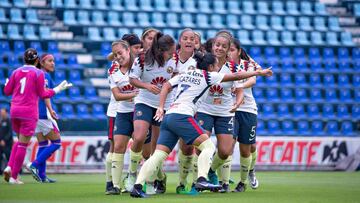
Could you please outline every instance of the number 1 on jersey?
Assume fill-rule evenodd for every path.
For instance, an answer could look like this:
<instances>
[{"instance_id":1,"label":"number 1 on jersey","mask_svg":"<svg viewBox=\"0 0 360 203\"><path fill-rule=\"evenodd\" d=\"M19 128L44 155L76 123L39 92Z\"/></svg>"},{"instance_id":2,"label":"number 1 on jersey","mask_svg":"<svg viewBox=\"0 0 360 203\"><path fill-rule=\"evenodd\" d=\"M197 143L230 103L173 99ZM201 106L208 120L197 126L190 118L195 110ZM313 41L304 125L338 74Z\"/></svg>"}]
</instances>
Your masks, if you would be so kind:
<instances>
[{"instance_id":1,"label":"number 1 on jersey","mask_svg":"<svg viewBox=\"0 0 360 203\"><path fill-rule=\"evenodd\" d=\"M26 77L23 77L20 81L21 85L20 94L23 94L25 89L26 83Z\"/></svg>"}]
</instances>

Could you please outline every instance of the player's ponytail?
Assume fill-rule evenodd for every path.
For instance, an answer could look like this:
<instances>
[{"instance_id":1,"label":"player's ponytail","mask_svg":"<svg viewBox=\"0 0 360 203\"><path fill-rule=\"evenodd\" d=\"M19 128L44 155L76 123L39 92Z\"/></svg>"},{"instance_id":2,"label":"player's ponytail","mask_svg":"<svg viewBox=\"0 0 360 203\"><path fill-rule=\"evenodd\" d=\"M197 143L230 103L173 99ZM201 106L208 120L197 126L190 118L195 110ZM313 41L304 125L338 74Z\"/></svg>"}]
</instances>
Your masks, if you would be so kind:
<instances>
[{"instance_id":1,"label":"player's ponytail","mask_svg":"<svg viewBox=\"0 0 360 203\"><path fill-rule=\"evenodd\" d=\"M215 64L216 60L215 56L213 54L209 53L196 52L193 57L197 62L197 68L203 70L208 70L209 65L211 65Z\"/></svg>"},{"instance_id":2,"label":"player's ponytail","mask_svg":"<svg viewBox=\"0 0 360 203\"><path fill-rule=\"evenodd\" d=\"M165 64L165 60L163 56L163 55L165 52L170 50L173 45L174 47L175 42L173 38L172 37L168 35L164 35L162 32L158 32L154 37L152 45L149 50L148 49L145 55L145 63L148 65L154 65L155 61L156 61L159 66L164 66Z\"/></svg>"}]
</instances>

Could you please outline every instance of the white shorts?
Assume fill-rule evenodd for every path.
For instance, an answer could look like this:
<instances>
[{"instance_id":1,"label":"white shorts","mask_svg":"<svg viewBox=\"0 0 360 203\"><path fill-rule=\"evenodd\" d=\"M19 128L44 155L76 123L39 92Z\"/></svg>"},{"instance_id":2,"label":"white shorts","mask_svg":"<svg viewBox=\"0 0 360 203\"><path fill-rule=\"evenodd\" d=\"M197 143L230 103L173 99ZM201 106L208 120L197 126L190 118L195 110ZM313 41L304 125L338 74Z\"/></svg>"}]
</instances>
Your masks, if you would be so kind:
<instances>
[{"instance_id":1,"label":"white shorts","mask_svg":"<svg viewBox=\"0 0 360 203\"><path fill-rule=\"evenodd\" d=\"M52 130L53 130L57 133L60 132L56 121L52 119L39 119L37 123L37 125L35 130L35 134L41 133L45 136Z\"/></svg>"}]
</instances>

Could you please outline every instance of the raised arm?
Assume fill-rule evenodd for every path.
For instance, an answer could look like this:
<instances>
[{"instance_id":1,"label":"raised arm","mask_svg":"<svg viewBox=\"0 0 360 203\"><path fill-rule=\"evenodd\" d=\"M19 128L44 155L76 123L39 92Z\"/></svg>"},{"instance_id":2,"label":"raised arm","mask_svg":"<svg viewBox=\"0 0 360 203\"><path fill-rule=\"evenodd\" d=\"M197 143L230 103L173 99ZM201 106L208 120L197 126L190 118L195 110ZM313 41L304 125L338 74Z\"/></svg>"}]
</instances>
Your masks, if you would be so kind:
<instances>
[{"instance_id":1,"label":"raised arm","mask_svg":"<svg viewBox=\"0 0 360 203\"><path fill-rule=\"evenodd\" d=\"M221 82L225 82L230 81L240 80L248 78L255 76L272 76L273 72L272 73L271 68L267 68L269 69L265 69L248 72L244 71L242 71L230 74L225 74Z\"/></svg>"}]
</instances>

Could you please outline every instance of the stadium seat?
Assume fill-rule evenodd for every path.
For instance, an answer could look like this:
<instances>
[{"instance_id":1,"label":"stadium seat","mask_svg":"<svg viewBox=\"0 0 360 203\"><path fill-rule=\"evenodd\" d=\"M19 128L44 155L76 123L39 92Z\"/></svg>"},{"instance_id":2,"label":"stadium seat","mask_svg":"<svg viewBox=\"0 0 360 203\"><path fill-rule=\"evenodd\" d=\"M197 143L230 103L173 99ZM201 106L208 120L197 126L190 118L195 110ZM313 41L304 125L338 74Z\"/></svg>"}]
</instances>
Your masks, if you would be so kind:
<instances>
[{"instance_id":1,"label":"stadium seat","mask_svg":"<svg viewBox=\"0 0 360 203\"><path fill-rule=\"evenodd\" d=\"M181 0L171 0L173 1L169 1L169 8L171 11L178 12L182 12L183 8L182 10L181 4Z\"/></svg>"},{"instance_id":2,"label":"stadium seat","mask_svg":"<svg viewBox=\"0 0 360 203\"><path fill-rule=\"evenodd\" d=\"M68 57L67 61L67 65L73 68L82 68L82 65L79 64L77 60L77 56L74 54L70 54Z\"/></svg>"},{"instance_id":3,"label":"stadium seat","mask_svg":"<svg viewBox=\"0 0 360 203\"><path fill-rule=\"evenodd\" d=\"M282 31L281 34L281 40L283 44L288 45L294 45L296 44L294 40L293 41L293 36L292 32L286 31Z\"/></svg>"},{"instance_id":4,"label":"stadium seat","mask_svg":"<svg viewBox=\"0 0 360 203\"><path fill-rule=\"evenodd\" d=\"M341 124L341 135L349 136L353 136L357 135L353 132L353 125L351 121L343 121Z\"/></svg>"},{"instance_id":5,"label":"stadium seat","mask_svg":"<svg viewBox=\"0 0 360 203\"><path fill-rule=\"evenodd\" d=\"M63 119L74 119L76 118L73 107L71 104L63 104L62 106L62 110L61 114Z\"/></svg>"},{"instance_id":6,"label":"stadium seat","mask_svg":"<svg viewBox=\"0 0 360 203\"><path fill-rule=\"evenodd\" d=\"M243 45L248 45L252 44L252 41L250 39L249 32L245 30L239 30L237 33L238 38Z\"/></svg>"},{"instance_id":7,"label":"stadium seat","mask_svg":"<svg viewBox=\"0 0 360 203\"><path fill-rule=\"evenodd\" d=\"M327 72L338 72L338 69L337 69L335 61L331 60L327 60L323 59L325 68Z\"/></svg>"},{"instance_id":8,"label":"stadium seat","mask_svg":"<svg viewBox=\"0 0 360 203\"><path fill-rule=\"evenodd\" d=\"M353 105L352 107L351 114L352 118L356 120L359 119L360 119L360 106L358 103L357 105Z\"/></svg>"},{"instance_id":9,"label":"stadium seat","mask_svg":"<svg viewBox=\"0 0 360 203\"><path fill-rule=\"evenodd\" d=\"M326 129L327 135L332 136L336 136L340 134L337 121L328 121L326 125Z\"/></svg>"},{"instance_id":10,"label":"stadium seat","mask_svg":"<svg viewBox=\"0 0 360 203\"><path fill-rule=\"evenodd\" d=\"M343 102L353 102L353 98L351 92L351 90L349 89L344 89L340 91L339 90L340 101ZM359 91L354 91L357 92ZM357 94L356 92L355 95Z\"/></svg>"},{"instance_id":11,"label":"stadium seat","mask_svg":"<svg viewBox=\"0 0 360 203\"><path fill-rule=\"evenodd\" d=\"M76 85L82 85L83 83L81 79L81 74L79 70L71 70L70 73L69 77L69 81Z\"/></svg>"},{"instance_id":12,"label":"stadium seat","mask_svg":"<svg viewBox=\"0 0 360 203\"><path fill-rule=\"evenodd\" d=\"M295 97L296 101L301 102L306 102L310 101L308 99L307 93L305 89L295 89Z\"/></svg>"},{"instance_id":13,"label":"stadium seat","mask_svg":"<svg viewBox=\"0 0 360 203\"><path fill-rule=\"evenodd\" d=\"M326 89L325 94L325 98L327 102L337 102L339 101L337 95L337 93L335 89Z\"/></svg>"},{"instance_id":14,"label":"stadium seat","mask_svg":"<svg viewBox=\"0 0 360 203\"><path fill-rule=\"evenodd\" d=\"M131 27L136 26L135 17L133 13L129 12L123 12L122 15L123 13L122 17L122 21L123 25Z\"/></svg>"},{"instance_id":15,"label":"stadium seat","mask_svg":"<svg viewBox=\"0 0 360 203\"><path fill-rule=\"evenodd\" d=\"M10 18L11 22L16 23L20 23L24 22L24 18L22 17L22 13L20 9L15 8L11 8L13 9L10 9Z\"/></svg>"},{"instance_id":16,"label":"stadium seat","mask_svg":"<svg viewBox=\"0 0 360 203\"><path fill-rule=\"evenodd\" d=\"M118 30L118 35L116 35L120 37L119 38L123 36L125 34L131 33L129 32L131 31L127 28L123 28L121 26Z\"/></svg>"},{"instance_id":17,"label":"stadium seat","mask_svg":"<svg viewBox=\"0 0 360 203\"><path fill-rule=\"evenodd\" d=\"M304 120L301 120L297 122L297 134L300 136L307 136L311 135L310 128L309 130L309 125L308 121Z\"/></svg>"},{"instance_id":18,"label":"stadium seat","mask_svg":"<svg viewBox=\"0 0 360 203\"><path fill-rule=\"evenodd\" d=\"M75 11L69 10L65 10L64 13L64 18L63 16L64 24L67 25L76 25L79 23L76 20L75 15Z\"/></svg>"},{"instance_id":19,"label":"stadium seat","mask_svg":"<svg viewBox=\"0 0 360 203\"><path fill-rule=\"evenodd\" d=\"M277 55L276 51L274 47L265 47L264 51L265 57L269 64L269 61L276 61L276 63L279 59Z\"/></svg>"},{"instance_id":20,"label":"stadium seat","mask_svg":"<svg viewBox=\"0 0 360 203\"><path fill-rule=\"evenodd\" d=\"M36 32L34 26L30 24L25 24L24 27L23 32L24 30L24 38L28 40L37 40L40 38L34 33Z\"/></svg>"},{"instance_id":21,"label":"stadium seat","mask_svg":"<svg viewBox=\"0 0 360 203\"><path fill-rule=\"evenodd\" d=\"M210 1L206 0L198 0L197 3L198 1L198 6L200 14L201 13L211 13L212 11L212 9L210 9Z\"/></svg>"},{"instance_id":22,"label":"stadium seat","mask_svg":"<svg viewBox=\"0 0 360 203\"><path fill-rule=\"evenodd\" d=\"M154 12L154 14L153 12L151 16L152 24L156 27L165 27L166 25L164 21L164 17L163 17L162 13Z\"/></svg>"},{"instance_id":23,"label":"stadium seat","mask_svg":"<svg viewBox=\"0 0 360 203\"><path fill-rule=\"evenodd\" d=\"M94 101L98 100L98 95L97 97L96 89L93 87L85 87L85 99L89 101Z\"/></svg>"},{"instance_id":24,"label":"stadium seat","mask_svg":"<svg viewBox=\"0 0 360 203\"><path fill-rule=\"evenodd\" d=\"M249 15L241 15L241 26L245 29L249 29L251 30L255 28L255 26L253 24L252 17Z\"/></svg>"},{"instance_id":25,"label":"stadium seat","mask_svg":"<svg viewBox=\"0 0 360 203\"><path fill-rule=\"evenodd\" d=\"M266 92L266 96L268 101L271 102L279 102L280 100L279 95L277 89L271 88L272 89L267 89Z\"/></svg>"},{"instance_id":26,"label":"stadium seat","mask_svg":"<svg viewBox=\"0 0 360 203\"><path fill-rule=\"evenodd\" d=\"M81 10L79 11L78 12L78 23L82 25L90 25L91 23L89 19L89 15L88 11Z\"/></svg>"},{"instance_id":27,"label":"stadium seat","mask_svg":"<svg viewBox=\"0 0 360 203\"><path fill-rule=\"evenodd\" d=\"M0 2L0 6L3 7L11 7L12 6L11 2L10 4L8 0L3 0L1 1Z\"/></svg>"},{"instance_id":28,"label":"stadium seat","mask_svg":"<svg viewBox=\"0 0 360 203\"><path fill-rule=\"evenodd\" d=\"M292 16L286 16L284 19L284 25L287 30L293 31L297 31L298 29L298 28L296 24L295 18Z\"/></svg>"},{"instance_id":29,"label":"stadium seat","mask_svg":"<svg viewBox=\"0 0 360 203\"><path fill-rule=\"evenodd\" d=\"M95 118L102 119L106 119L106 116L103 105L99 104L93 104L92 107L92 116Z\"/></svg>"},{"instance_id":30,"label":"stadium seat","mask_svg":"<svg viewBox=\"0 0 360 203\"><path fill-rule=\"evenodd\" d=\"M296 74L295 77L295 85L298 87L307 87L308 85L308 83L307 83L305 74L298 73L300 74Z\"/></svg>"},{"instance_id":31,"label":"stadium seat","mask_svg":"<svg viewBox=\"0 0 360 203\"><path fill-rule=\"evenodd\" d=\"M90 119L91 117L91 115L89 113L88 108L86 104L79 104L76 106L77 112L77 118L84 119Z\"/></svg>"},{"instance_id":32,"label":"stadium seat","mask_svg":"<svg viewBox=\"0 0 360 203\"><path fill-rule=\"evenodd\" d=\"M225 8L225 4L224 0L214 0L213 3L213 10L216 14L217 13L223 14L227 12L227 10Z\"/></svg>"},{"instance_id":33,"label":"stadium seat","mask_svg":"<svg viewBox=\"0 0 360 203\"><path fill-rule=\"evenodd\" d=\"M25 18L27 22L32 23L38 23L40 22L37 15L36 11L33 9L26 9L25 14L26 14L26 18Z\"/></svg>"},{"instance_id":34,"label":"stadium seat","mask_svg":"<svg viewBox=\"0 0 360 203\"><path fill-rule=\"evenodd\" d=\"M308 1L301 1L300 4L300 11L302 15L313 15L312 2Z\"/></svg>"},{"instance_id":35,"label":"stadium seat","mask_svg":"<svg viewBox=\"0 0 360 203\"><path fill-rule=\"evenodd\" d=\"M309 77L309 85L312 87L319 88L323 87L321 80L321 78L319 74L311 74ZM312 69L313 71L313 68Z\"/></svg>"},{"instance_id":36,"label":"stadium seat","mask_svg":"<svg viewBox=\"0 0 360 203\"><path fill-rule=\"evenodd\" d=\"M311 42L313 45L317 45L320 46L325 44L321 34L320 32L314 31L315 32L311 32Z\"/></svg>"},{"instance_id":37,"label":"stadium seat","mask_svg":"<svg viewBox=\"0 0 360 203\"><path fill-rule=\"evenodd\" d=\"M242 1L242 12L246 14L255 14L256 12L254 6L254 2L252 1Z\"/></svg>"},{"instance_id":38,"label":"stadium seat","mask_svg":"<svg viewBox=\"0 0 360 203\"><path fill-rule=\"evenodd\" d=\"M264 38L264 34L263 31L258 30L254 30L253 32L252 30L252 35L253 43L257 45L266 45L267 43Z\"/></svg>"},{"instance_id":39,"label":"stadium seat","mask_svg":"<svg viewBox=\"0 0 360 203\"><path fill-rule=\"evenodd\" d=\"M360 102L360 91L354 91L354 98L355 102Z\"/></svg>"},{"instance_id":40,"label":"stadium seat","mask_svg":"<svg viewBox=\"0 0 360 203\"><path fill-rule=\"evenodd\" d=\"M24 41L15 41L14 44L14 54L19 57L22 57L25 51L25 46Z\"/></svg>"},{"instance_id":41,"label":"stadium seat","mask_svg":"<svg viewBox=\"0 0 360 203\"><path fill-rule=\"evenodd\" d=\"M264 121L260 119L258 119L257 124L257 131L256 129L257 133L256 131L257 136L267 136L268 131L266 130Z\"/></svg>"},{"instance_id":42,"label":"stadium seat","mask_svg":"<svg viewBox=\"0 0 360 203\"><path fill-rule=\"evenodd\" d=\"M294 98L293 93L291 89L282 89L280 93L281 95L281 100L285 102L293 102L294 100Z\"/></svg>"},{"instance_id":43,"label":"stadium seat","mask_svg":"<svg viewBox=\"0 0 360 203\"><path fill-rule=\"evenodd\" d=\"M335 114L334 109L332 104L331 104L326 103L322 105L322 116L327 119L331 119L336 117Z\"/></svg>"},{"instance_id":44,"label":"stadium seat","mask_svg":"<svg viewBox=\"0 0 360 203\"><path fill-rule=\"evenodd\" d=\"M321 61L321 57L320 53L319 48L315 47L311 47L310 49L309 47L309 51L308 56L310 61Z\"/></svg>"},{"instance_id":45,"label":"stadium seat","mask_svg":"<svg viewBox=\"0 0 360 203\"><path fill-rule=\"evenodd\" d=\"M310 43L308 39L307 33L303 31L297 31L296 34L296 42L300 45L310 45Z\"/></svg>"},{"instance_id":46,"label":"stadium seat","mask_svg":"<svg viewBox=\"0 0 360 203\"><path fill-rule=\"evenodd\" d=\"M334 62L335 60L334 52L332 48L324 48L323 51L323 61L327 61Z\"/></svg>"},{"instance_id":47,"label":"stadium seat","mask_svg":"<svg viewBox=\"0 0 360 203\"><path fill-rule=\"evenodd\" d=\"M323 79L324 83L323 81L325 87L333 87L337 86L335 82L335 80L334 75L330 74L325 74Z\"/></svg>"},{"instance_id":48,"label":"stadium seat","mask_svg":"<svg viewBox=\"0 0 360 203\"><path fill-rule=\"evenodd\" d=\"M213 27L219 29L224 28L225 25L224 24L221 16L217 14L212 14L211 17L210 22Z\"/></svg>"},{"instance_id":49,"label":"stadium seat","mask_svg":"<svg viewBox=\"0 0 360 203\"><path fill-rule=\"evenodd\" d=\"M31 42L30 45L30 47L36 49L38 53L39 56L41 56L43 52L43 50L42 46L40 42Z\"/></svg>"},{"instance_id":50,"label":"stadium seat","mask_svg":"<svg viewBox=\"0 0 360 203\"><path fill-rule=\"evenodd\" d=\"M123 1L125 8L125 10L130 11L138 11L139 9L137 5L136 6L136 1Z\"/></svg>"},{"instance_id":51,"label":"stadium seat","mask_svg":"<svg viewBox=\"0 0 360 203\"><path fill-rule=\"evenodd\" d=\"M105 27L104 29L103 27L103 32L104 40L109 41L115 41L117 39L114 29L111 27Z\"/></svg>"},{"instance_id":52,"label":"stadium seat","mask_svg":"<svg viewBox=\"0 0 360 203\"><path fill-rule=\"evenodd\" d=\"M347 46L353 46L356 44L352 41L352 37L351 33L347 32L341 32L341 35L340 36L342 45Z\"/></svg>"},{"instance_id":53,"label":"stadium seat","mask_svg":"<svg viewBox=\"0 0 360 203\"><path fill-rule=\"evenodd\" d=\"M360 58L360 48L356 47L352 49L352 59L355 60L359 60Z\"/></svg>"},{"instance_id":54,"label":"stadium seat","mask_svg":"<svg viewBox=\"0 0 360 203\"><path fill-rule=\"evenodd\" d=\"M84 99L81 95L80 93L80 89L77 87L73 87L68 90L69 92L69 96L70 100L74 101L75 102L82 101Z\"/></svg>"},{"instance_id":55,"label":"stadium seat","mask_svg":"<svg viewBox=\"0 0 360 203\"><path fill-rule=\"evenodd\" d=\"M300 14L298 8L297 2L295 1L286 1L286 10L288 14L293 15L298 15Z\"/></svg>"},{"instance_id":56,"label":"stadium seat","mask_svg":"<svg viewBox=\"0 0 360 203\"><path fill-rule=\"evenodd\" d=\"M101 26L106 25L106 22L104 20L103 12L99 11L93 11L92 14L92 22L94 25Z\"/></svg>"},{"instance_id":57,"label":"stadium seat","mask_svg":"<svg viewBox=\"0 0 360 203\"><path fill-rule=\"evenodd\" d=\"M88 38L93 41L102 41L103 39L100 34L99 28L95 27L89 27L88 30Z\"/></svg>"},{"instance_id":58,"label":"stadium seat","mask_svg":"<svg viewBox=\"0 0 360 203\"><path fill-rule=\"evenodd\" d=\"M276 120L270 120L267 122L268 130L268 134L272 136L274 136L283 135L281 130L280 127L279 122Z\"/></svg>"},{"instance_id":59,"label":"stadium seat","mask_svg":"<svg viewBox=\"0 0 360 203\"><path fill-rule=\"evenodd\" d=\"M58 46L56 42L48 42L48 49L47 49L49 53L54 54L60 53L59 52Z\"/></svg>"},{"instance_id":60,"label":"stadium seat","mask_svg":"<svg viewBox=\"0 0 360 203\"><path fill-rule=\"evenodd\" d=\"M9 20L6 16L4 8L0 8L0 22L8 22Z\"/></svg>"},{"instance_id":61,"label":"stadium seat","mask_svg":"<svg viewBox=\"0 0 360 203\"><path fill-rule=\"evenodd\" d=\"M286 47L281 47L279 50L279 57L280 57L282 61L287 61L292 62L293 60L290 50L290 48Z\"/></svg>"},{"instance_id":62,"label":"stadium seat","mask_svg":"<svg viewBox=\"0 0 360 203\"><path fill-rule=\"evenodd\" d=\"M67 66L64 62L63 56L61 54L57 53L58 54L54 54L55 63L57 68L63 69L67 68Z\"/></svg>"},{"instance_id":63,"label":"stadium seat","mask_svg":"<svg viewBox=\"0 0 360 203\"><path fill-rule=\"evenodd\" d=\"M324 4L319 2L315 2L315 9L314 9L316 14L321 15L328 15L328 14L327 12Z\"/></svg>"},{"instance_id":64,"label":"stadium seat","mask_svg":"<svg viewBox=\"0 0 360 203\"><path fill-rule=\"evenodd\" d=\"M281 73L280 82L281 86L284 87L289 87L293 86L292 77L291 79L291 74L287 73L283 73L282 75Z\"/></svg>"},{"instance_id":65,"label":"stadium seat","mask_svg":"<svg viewBox=\"0 0 360 203\"><path fill-rule=\"evenodd\" d=\"M348 108L345 104L339 104L337 107L337 117L341 119L345 119L350 118L350 114Z\"/></svg>"},{"instance_id":66,"label":"stadium seat","mask_svg":"<svg viewBox=\"0 0 360 203\"><path fill-rule=\"evenodd\" d=\"M360 86L360 75L358 74L354 75L353 74L352 81L353 81L352 84L353 86L359 88Z\"/></svg>"},{"instance_id":67,"label":"stadium seat","mask_svg":"<svg viewBox=\"0 0 360 203\"><path fill-rule=\"evenodd\" d=\"M265 1L257 1L257 13L262 14L270 14L269 6L267 2Z\"/></svg>"},{"instance_id":68,"label":"stadium seat","mask_svg":"<svg viewBox=\"0 0 360 203\"><path fill-rule=\"evenodd\" d=\"M108 8L105 1L107 0L97 0L93 2L95 3L94 7L98 9L102 9L103 10L108 9Z\"/></svg>"},{"instance_id":69,"label":"stadium seat","mask_svg":"<svg viewBox=\"0 0 360 203\"><path fill-rule=\"evenodd\" d=\"M328 30L325 24L325 18L323 17L315 17L314 20L314 29L320 31L324 32Z\"/></svg>"},{"instance_id":70,"label":"stadium seat","mask_svg":"<svg viewBox=\"0 0 360 203\"><path fill-rule=\"evenodd\" d=\"M311 123L311 129L312 133L310 133L314 136L324 136L325 134L323 127L323 122L320 120L313 120Z\"/></svg>"},{"instance_id":71,"label":"stadium seat","mask_svg":"<svg viewBox=\"0 0 360 203\"><path fill-rule=\"evenodd\" d=\"M234 29L240 29L241 26L239 24L238 17L236 15L230 14L228 15L226 15L226 23L227 27Z\"/></svg>"},{"instance_id":72,"label":"stadium seat","mask_svg":"<svg viewBox=\"0 0 360 203\"><path fill-rule=\"evenodd\" d=\"M74 1L76 0L64 0L64 7L69 8L76 8L77 6L76 2ZM62 1L57 1L60 2ZM59 4L58 2L57 4Z\"/></svg>"},{"instance_id":73,"label":"stadium seat","mask_svg":"<svg viewBox=\"0 0 360 203\"><path fill-rule=\"evenodd\" d=\"M268 30L269 28L268 24L267 23L267 17L263 15L256 15L255 20L255 24L257 28L257 29L264 30Z\"/></svg>"},{"instance_id":74,"label":"stadium seat","mask_svg":"<svg viewBox=\"0 0 360 203\"><path fill-rule=\"evenodd\" d=\"M151 4L151 0L142 0L140 4L138 5L140 6L139 10L144 11L153 11L154 9Z\"/></svg>"},{"instance_id":75,"label":"stadium seat","mask_svg":"<svg viewBox=\"0 0 360 203\"><path fill-rule=\"evenodd\" d=\"M56 70L54 74L54 81L55 85L61 84L60 83L64 80L66 80L66 75L64 70Z\"/></svg>"},{"instance_id":76,"label":"stadium seat","mask_svg":"<svg viewBox=\"0 0 360 203\"><path fill-rule=\"evenodd\" d=\"M13 2L14 6L22 8L25 8L27 6L24 1L25 0L13 0Z\"/></svg>"},{"instance_id":77,"label":"stadium seat","mask_svg":"<svg viewBox=\"0 0 360 203\"><path fill-rule=\"evenodd\" d=\"M197 27L202 28L208 28L210 27L208 19L206 14L200 14L202 13L196 15L196 23Z\"/></svg>"},{"instance_id":78,"label":"stadium seat","mask_svg":"<svg viewBox=\"0 0 360 203\"><path fill-rule=\"evenodd\" d=\"M310 94L310 101L315 102L324 102L323 98L322 97L321 90L319 89L312 89L310 92L309 90Z\"/></svg>"},{"instance_id":79,"label":"stadium seat","mask_svg":"<svg viewBox=\"0 0 360 203\"><path fill-rule=\"evenodd\" d=\"M8 24L7 31L7 35L9 39L17 40L21 40L22 39L22 35L21 37L18 25L12 24Z\"/></svg>"},{"instance_id":80,"label":"stadium seat","mask_svg":"<svg viewBox=\"0 0 360 203\"><path fill-rule=\"evenodd\" d=\"M339 74L338 77L338 86L341 87L349 87L351 86L350 83L348 75L344 74Z\"/></svg>"},{"instance_id":81,"label":"stadium seat","mask_svg":"<svg viewBox=\"0 0 360 203\"><path fill-rule=\"evenodd\" d=\"M337 32L343 30L340 27L338 18L336 17L329 17L328 20L328 26L331 31L333 31Z\"/></svg>"},{"instance_id":82,"label":"stadium seat","mask_svg":"<svg viewBox=\"0 0 360 203\"><path fill-rule=\"evenodd\" d=\"M266 84L266 86L273 87L277 87L278 85L277 78L274 74L272 77L267 77L265 78Z\"/></svg>"},{"instance_id":83,"label":"stadium seat","mask_svg":"<svg viewBox=\"0 0 360 203\"><path fill-rule=\"evenodd\" d=\"M285 135L292 136L296 135L296 130L294 128L294 124L292 120L285 120L281 122L282 126L282 135Z\"/></svg>"},{"instance_id":84,"label":"stadium seat","mask_svg":"<svg viewBox=\"0 0 360 203\"><path fill-rule=\"evenodd\" d=\"M191 14L187 13L182 13L181 15L181 19L180 23L181 21L182 26L187 27L193 27L196 25L193 22L193 20Z\"/></svg>"},{"instance_id":85,"label":"stadium seat","mask_svg":"<svg viewBox=\"0 0 360 203\"><path fill-rule=\"evenodd\" d=\"M166 34L171 35L169 36L174 36L176 38L177 38L176 35L177 36L174 30L175 29L163 29L163 33Z\"/></svg>"},{"instance_id":86,"label":"stadium seat","mask_svg":"<svg viewBox=\"0 0 360 203\"><path fill-rule=\"evenodd\" d=\"M272 1L272 9L273 13L279 15L283 15L287 13L284 10L284 6L282 1Z\"/></svg>"},{"instance_id":87,"label":"stadium seat","mask_svg":"<svg viewBox=\"0 0 360 203\"><path fill-rule=\"evenodd\" d=\"M278 32L270 30L271 31L267 31L266 36L267 34L267 42L271 45L281 45L281 42L279 40Z\"/></svg>"},{"instance_id":88,"label":"stadium seat","mask_svg":"<svg viewBox=\"0 0 360 203\"><path fill-rule=\"evenodd\" d=\"M306 58L304 49L300 47L297 47L293 49L294 61L306 61Z\"/></svg>"},{"instance_id":89,"label":"stadium seat","mask_svg":"<svg viewBox=\"0 0 360 203\"><path fill-rule=\"evenodd\" d=\"M350 61L349 52L349 50L348 49L343 47L344 48L340 48L337 50L338 52L337 56L339 61L348 61L346 62Z\"/></svg>"},{"instance_id":90,"label":"stadium seat","mask_svg":"<svg viewBox=\"0 0 360 203\"><path fill-rule=\"evenodd\" d=\"M121 0L109 0L109 5L111 5L111 8L112 10L121 11L125 9L123 8L121 2L123 1Z\"/></svg>"},{"instance_id":91,"label":"stadium seat","mask_svg":"<svg viewBox=\"0 0 360 203\"><path fill-rule=\"evenodd\" d=\"M281 104L278 105L277 112L278 112L277 115L278 117L283 118L291 118L291 115L289 110L289 106L286 104L281 103Z\"/></svg>"},{"instance_id":92,"label":"stadium seat","mask_svg":"<svg viewBox=\"0 0 360 203\"><path fill-rule=\"evenodd\" d=\"M154 3L156 12L157 11L168 11L169 8L166 6L166 1L164 0L155 0Z\"/></svg>"},{"instance_id":93,"label":"stadium seat","mask_svg":"<svg viewBox=\"0 0 360 203\"><path fill-rule=\"evenodd\" d=\"M109 11L108 13L107 11L107 21L109 25L114 26L119 26L121 25L121 21L120 23L118 12L113 11Z\"/></svg>"},{"instance_id":94,"label":"stadium seat","mask_svg":"<svg viewBox=\"0 0 360 203\"><path fill-rule=\"evenodd\" d=\"M181 26L178 20L178 17L176 13L167 13L166 16L166 21L168 26L170 27L177 28Z\"/></svg>"},{"instance_id":95,"label":"stadium seat","mask_svg":"<svg viewBox=\"0 0 360 203\"><path fill-rule=\"evenodd\" d=\"M322 117L320 115L319 106L317 104L311 103L313 104L308 104L307 107L307 111L308 117L314 119L314 118L318 118Z\"/></svg>"},{"instance_id":96,"label":"stadium seat","mask_svg":"<svg viewBox=\"0 0 360 203\"><path fill-rule=\"evenodd\" d=\"M45 40L49 40L53 39L53 38L50 27L46 26L40 26L39 29L39 35L40 39Z\"/></svg>"},{"instance_id":97,"label":"stadium seat","mask_svg":"<svg viewBox=\"0 0 360 203\"><path fill-rule=\"evenodd\" d=\"M198 12L198 11L195 5L195 1L193 0L185 0L187 1L183 1L184 5L183 9L184 7L184 11L185 10L188 12Z\"/></svg>"},{"instance_id":98,"label":"stadium seat","mask_svg":"<svg viewBox=\"0 0 360 203\"><path fill-rule=\"evenodd\" d=\"M256 89L253 89L253 92L254 96L258 102L263 102L265 101L265 97L262 89L258 88L254 88Z\"/></svg>"},{"instance_id":99,"label":"stadium seat","mask_svg":"<svg viewBox=\"0 0 360 203\"><path fill-rule=\"evenodd\" d=\"M270 21L271 28L274 30L281 31L285 28L283 27L282 22L282 18L279 16L278 16L274 15L276 16L271 16Z\"/></svg>"},{"instance_id":100,"label":"stadium seat","mask_svg":"<svg viewBox=\"0 0 360 203\"><path fill-rule=\"evenodd\" d=\"M0 69L4 69L9 67L8 66L4 61L4 57L1 56L0 59ZM6 83L4 82L6 81L2 81L2 84ZM5 79L5 77L6 76L3 76L4 78L1 79ZM3 71L1 70L0 70L1 72Z\"/></svg>"},{"instance_id":101,"label":"stadium seat","mask_svg":"<svg viewBox=\"0 0 360 203\"><path fill-rule=\"evenodd\" d=\"M334 32L326 32L326 43L330 45L336 46L340 44L340 42L338 40L337 34Z\"/></svg>"}]
</instances>

